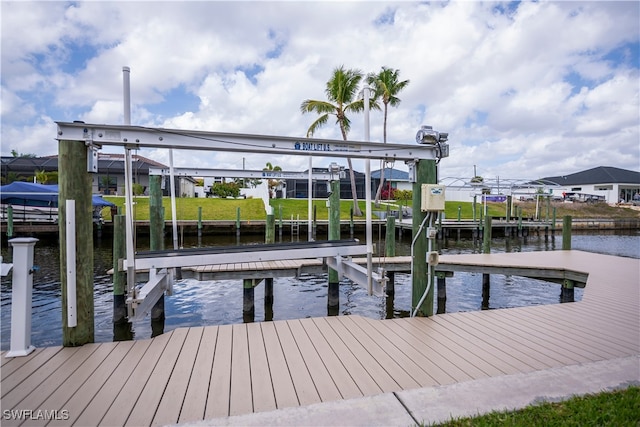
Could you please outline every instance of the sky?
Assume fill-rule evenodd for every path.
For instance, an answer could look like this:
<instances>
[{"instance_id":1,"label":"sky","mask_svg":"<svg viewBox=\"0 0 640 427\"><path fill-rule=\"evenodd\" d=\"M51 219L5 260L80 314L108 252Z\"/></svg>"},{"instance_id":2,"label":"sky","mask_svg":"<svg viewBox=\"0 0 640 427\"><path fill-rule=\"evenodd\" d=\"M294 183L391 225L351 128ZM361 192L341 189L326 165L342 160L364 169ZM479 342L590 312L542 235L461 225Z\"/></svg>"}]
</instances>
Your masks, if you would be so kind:
<instances>
[{"instance_id":1,"label":"sky","mask_svg":"<svg viewBox=\"0 0 640 427\"><path fill-rule=\"evenodd\" d=\"M471 178L475 173L486 178L531 179L568 174L603 165L640 171L640 1L443 2L375 1L199 1L17 2L1 1L1 154L8 157L13 150L23 154L57 155L56 121L82 120L87 123L123 124L123 65L131 68L131 124L143 126L302 137L318 115L300 113L300 103L306 99L326 100L325 87L334 69L341 66L366 73L379 72L382 66L398 70L400 79L410 82L398 96L402 102L388 111L387 142L413 144L421 124L449 134L450 156L439 163L439 178ZM264 169L267 161L288 171L304 171L308 166L308 157L185 151L174 151L174 166L197 168ZM349 141L364 141L364 115L352 114ZM382 143L383 113L371 111L370 139ZM321 138L342 139L338 126L332 118L315 136ZM141 150L138 154L168 164L168 150ZM336 159L314 158L313 167L324 167ZM364 162L356 160L353 169L364 171ZM391 167L407 171L407 166L398 162ZM114 147L104 147L104 152L120 152ZM372 170L380 168L379 161L373 161Z\"/></svg>"}]
</instances>

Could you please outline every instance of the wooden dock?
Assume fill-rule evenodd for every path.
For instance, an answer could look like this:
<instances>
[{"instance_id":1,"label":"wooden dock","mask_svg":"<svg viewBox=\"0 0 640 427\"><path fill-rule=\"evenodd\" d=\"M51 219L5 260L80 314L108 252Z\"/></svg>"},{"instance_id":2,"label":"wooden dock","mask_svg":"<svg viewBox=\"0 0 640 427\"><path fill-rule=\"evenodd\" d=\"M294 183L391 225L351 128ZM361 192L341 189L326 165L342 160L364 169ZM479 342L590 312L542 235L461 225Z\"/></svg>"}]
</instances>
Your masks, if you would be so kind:
<instances>
[{"instance_id":1,"label":"wooden dock","mask_svg":"<svg viewBox=\"0 0 640 427\"><path fill-rule=\"evenodd\" d=\"M343 316L217 326L181 328L151 339L86 345L78 348L42 347L27 357L8 359L2 354L0 402L3 410L2 425L162 425L285 408L431 386L626 357L640 354L640 260L574 251L448 256L446 261L472 267L552 269L588 275L582 302L474 312L442 314L427 318L377 320L356 316Z\"/></svg>"}]
</instances>

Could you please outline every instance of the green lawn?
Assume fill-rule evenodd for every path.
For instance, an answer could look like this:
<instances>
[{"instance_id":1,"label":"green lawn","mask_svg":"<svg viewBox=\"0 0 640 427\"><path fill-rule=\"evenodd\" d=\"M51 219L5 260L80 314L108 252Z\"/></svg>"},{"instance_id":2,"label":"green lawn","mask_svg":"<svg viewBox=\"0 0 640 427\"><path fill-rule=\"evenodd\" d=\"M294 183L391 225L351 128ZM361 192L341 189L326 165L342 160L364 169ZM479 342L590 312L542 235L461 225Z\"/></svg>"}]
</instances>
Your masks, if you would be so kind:
<instances>
[{"instance_id":1,"label":"green lawn","mask_svg":"<svg viewBox=\"0 0 640 427\"><path fill-rule=\"evenodd\" d=\"M576 397L562 402L533 405L521 410L505 412L495 412L477 417L452 420L439 425L447 427L465 427L469 426L478 427L510 426L517 427L543 427L566 426L573 427L592 426L631 427L640 425L640 387L631 385L628 389Z\"/></svg>"},{"instance_id":2,"label":"green lawn","mask_svg":"<svg viewBox=\"0 0 640 427\"><path fill-rule=\"evenodd\" d=\"M239 207L241 220L265 220L266 214L262 199L182 198L176 198L176 211L178 220L196 220L198 216L198 207L202 207L202 220L236 220L237 211ZM622 217L640 217L640 212L629 209L613 207L603 204L567 204L559 203L554 205L556 209L556 216L559 220L565 215L571 215L576 218L587 217L617 218ZM292 215L296 218L304 219L308 217L308 201L304 199L272 199L270 202L277 220L280 215L280 209L284 220L290 219ZM469 220L473 218L473 202L445 202L445 219L454 220L458 218L458 209L462 220ZM149 220L149 197L134 197L136 220ZM312 201L316 211L316 219L321 220L328 220L328 210L325 199ZM487 203L489 216L505 216L506 212L504 203ZM353 204L351 200L341 200L341 219L347 221L350 217L350 210ZM533 217L535 213L535 202L527 202L517 204L523 208L523 217ZM163 203L166 220L171 220L170 197L163 197ZM103 197L121 207L124 207L124 197L110 196ZM546 216L546 205L540 204L540 211L541 219ZM106 208L102 213L106 221L111 219L110 210ZM358 201L364 216L354 219L364 219L365 201ZM483 205L476 203L476 218L478 218ZM371 208L375 211L386 210L386 205ZM398 210L400 205L392 205L391 209ZM511 215L515 216L515 210Z\"/></svg>"}]
</instances>

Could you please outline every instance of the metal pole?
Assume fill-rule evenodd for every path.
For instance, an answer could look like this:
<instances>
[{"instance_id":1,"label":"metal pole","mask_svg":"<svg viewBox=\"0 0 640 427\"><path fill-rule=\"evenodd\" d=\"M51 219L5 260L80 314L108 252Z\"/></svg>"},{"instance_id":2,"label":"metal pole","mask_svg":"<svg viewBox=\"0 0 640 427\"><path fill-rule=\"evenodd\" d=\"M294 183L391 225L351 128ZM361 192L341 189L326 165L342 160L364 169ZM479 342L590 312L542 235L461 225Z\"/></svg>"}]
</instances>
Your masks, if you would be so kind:
<instances>
[{"instance_id":1,"label":"metal pole","mask_svg":"<svg viewBox=\"0 0 640 427\"><path fill-rule=\"evenodd\" d=\"M308 163L308 241L313 241L312 222L312 189L313 184L312 179L312 156L309 156Z\"/></svg>"},{"instance_id":2,"label":"metal pole","mask_svg":"<svg viewBox=\"0 0 640 427\"><path fill-rule=\"evenodd\" d=\"M130 95L130 67L124 65L122 69L123 73L123 89L124 125L131 125Z\"/></svg>"},{"instance_id":3,"label":"metal pole","mask_svg":"<svg viewBox=\"0 0 640 427\"><path fill-rule=\"evenodd\" d=\"M368 293L371 297L373 291L372 273L373 273L372 263L373 243L371 201L371 163L370 159L365 159L365 185L366 217L366 234L367 256L367 285ZM364 134L366 143L370 141L370 104L369 100L370 94L370 87L365 83L364 90L364 119L365 125Z\"/></svg>"},{"instance_id":4,"label":"metal pole","mask_svg":"<svg viewBox=\"0 0 640 427\"><path fill-rule=\"evenodd\" d=\"M173 249L176 250L178 249L178 236L177 223L175 186L175 180L173 168L173 151L171 148L169 151L170 173L170 180L171 204L172 216L173 238Z\"/></svg>"}]
</instances>

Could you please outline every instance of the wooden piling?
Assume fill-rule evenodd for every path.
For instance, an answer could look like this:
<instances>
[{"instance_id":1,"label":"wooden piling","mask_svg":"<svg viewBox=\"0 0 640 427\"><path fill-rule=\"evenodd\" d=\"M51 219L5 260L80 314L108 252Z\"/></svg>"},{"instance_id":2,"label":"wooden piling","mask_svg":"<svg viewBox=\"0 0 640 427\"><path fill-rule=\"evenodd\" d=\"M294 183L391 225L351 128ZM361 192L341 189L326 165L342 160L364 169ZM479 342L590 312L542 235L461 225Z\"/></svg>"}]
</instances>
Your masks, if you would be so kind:
<instances>
[{"instance_id":1,"label":"wooden piling","mask_svg":"<svg viewBox=\"0 0 640 427\"><path fill-rule=\"evenodd\" d=\"M568 215L563 217L562 236L562 250L571 250L571 239L572 239L571 235L572 229L571 231L572 223L572 216Z\"/></svg>"},{"instance_id":2,"label":"wooden piling","mask_svg":"<svg viewBox=\"0 0 640 427\"><path fill-rule=\"evenodd\" d=\"M7 229L6 233L8 238L10 238L14 236L13 217L13 208L10 204L7 208Z\"/></svg>"},{"instance_id":3,"label":"wooden piling","mask_svg":"<svg viewBox=\"0 0 640 427\"><path fill-rule=\"evenodd\" d=\"M575 282L569 279L565 279L562 284L560 302L563 303L570 302L574 302L574 292Z\"/></svg>"},{"instance_id":4,"label":"wooden piling","mask_svg":"<svg viewBox=\"0 0 640 427\"><path fill-rule=\"evenodd\" d=\"M203 228L202 219L202 207L200 206L198 206L197 232L197 236L200 237L202 236L202 226Z\"/></svg>"},{"instance_id":5,"label":"wooden piling","mask_svg":"<svg viewBox=\"0 0 640 427\"><path fill-rule=\"evenodd\" d=\"M164 250L164 213L162 199L162 176L158 175L151 175L149 178L149 210L150 220L149 224L150 242L150 250ZM151 310L150 314L152 322L161 322L165 319L164 304L164 295L162 295L154 305Z\"/></svg>"},{"instance_id":6,"label":"wooden piling","mask_svg":"<svg viewBox=\"0 0 640 427\"><path fill-rule=\"evenodd\" d=\"M266 216L265 239L265 243L269 244L271 243L275 243L275 215L273 214L269 214Z\"/></svg>"},{"instance_id":7,"label":"wooden piling","mask_svg":"<svg viewBox=\"0 0 640 427\"><path fill-rule=\"evenodd\" d=\"M237 207L236 214L236 237L239 237L240 235L240 227L241 223L240 218L241 218L240 211L240 207Z\"/></svg>"},{"instance_id":8,"label":"wooden piling","mask_svg":"<svg viewBox=\"0 0 640 427\"><path fill-rule=\"evenodd\" d=\"M265 282L264 287L265 285L264 294L264 311L265 321L269 321L273 320L273 284L274 278L266 278L264 282Z\"/></svg>"},{"instance_id":9,"label":"wooden piling","mask_svg":"<svg viewBox=\"0 0 640 427\"><path fill-rule=\"evenodd\" d=\"M328 232L329 236L329 240L340 240L340 180L332 180L330 183L331 189L331 193L329 197L329 228ZM339 279L338 272L332 269L328 269L328 308L335 308L339 307Z\"/></svg>"},{"instance_id":10,"label":"wooden piling","mask_svg":"<svg viewBox=\"0 0 640 427\"><path fill-rule=\"evenodd\" d=\"M313 207L312 226L312 237L315 241L317 234L317 207L314 203Z\"/></svg>"},{"instance_id":11,"label":"wooden piling","mask_svg":"<svg viewBox=\"0 0 640 427\"><path fill-rule=\"evenodd\" d=\"M428 249L427 239L423 234L415 240L414 249L414 253L412 279L412 312L417 306L416 316L433 316L434 294L433 286L432 285L420 308L418 305L427 287L427 275L428 269L425 255ZM415 169L416 177L416 181L413 185L413 192L412 207L413 213L412 228L414 238L427 214L421 210L421 204L422 184L433 184L437 183L436 163L432 160L421 160L416 163ZM434 281L434 277L430 278L432 284Z\"/></svg>"},{"instance_id":12,"label":"wooden piling","mask_svg":"<svg viewBox=\"0 0 640 427\"><path fill-rule=\"evenodd\" d=\"M437 314L442 314L446 312L446 301L447 297L446 292L446 272L437 272L435 276L436 276L437 280Z\"/></svg>"},{"instance_id":13,"label":"wooden piling","mask_svg":"<svg viewBox=\"0 0 640 427\"><path fill-rule=\"evenodd\" d=\"M394 257L396 254L395 248L396 250L395 228L396 218L392 215L387 215L386 221L385 240L385 257ZM386 284L386 292L387 296L393 296L395 291L395 286L394 282L395 276L393 272L387 272L387 276L388 280Z\"/></svg>"},{"instance_id":14,"label":"wooden piling","mask_svg":"<svg viewBox=\"0 0 640 427\"><path fill-rule=\"evenodd\" d=\"M254 321L255 310L254 297L254 279L243 279L243 319L245 323Z\"/></svg>"},{"instance_id":15,"label":"wooden piling","mask_svg":"<svg viewBox=\"0 0 640 427\"><path fill-rule=\"evenodd\" d=\"M126 273L120 269L120 261L126 257L126 230L125 215L117 214L112 217L113 225L113 323L116 324L127 322L127 313L125 289L126 289Z\"/></svg>"},{"instance_id":16,"label":"wooden piling","mask_svg":"<svg viewBox=\"0 0 640 427\"><path fill-rule=\"evenodd\" d=\"M482 250L483 254L489 254L491 251L492 225L492 216L486 215L484 219L484 230ZM483 273L482 278L482 309L488 309L489 305L490 287L490 275L486 273Z\"/></svg>"},{"instance_id":17,"label":"wooden piling","mask_svg":"<svg viewBox=\"0 0 640 427\"><path fill-rule=\"evenodd\" d=\"M92 177L87 171L87 148L84 141L76 141L60 140L58 154L59 183L58 210L59 215L60 257L60 271L62 294L62 302L63 346L77 346L94 342L94 261L93 232ZM75 226L76 234L75 245L76 249L75 256L76 260L75 267L77 326L69 327L67 321L67 300L69 279L67 268L67 246L66 237L67 219L66 200L75 200Z\"/></svg>"}]
</instances>

